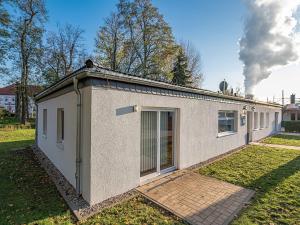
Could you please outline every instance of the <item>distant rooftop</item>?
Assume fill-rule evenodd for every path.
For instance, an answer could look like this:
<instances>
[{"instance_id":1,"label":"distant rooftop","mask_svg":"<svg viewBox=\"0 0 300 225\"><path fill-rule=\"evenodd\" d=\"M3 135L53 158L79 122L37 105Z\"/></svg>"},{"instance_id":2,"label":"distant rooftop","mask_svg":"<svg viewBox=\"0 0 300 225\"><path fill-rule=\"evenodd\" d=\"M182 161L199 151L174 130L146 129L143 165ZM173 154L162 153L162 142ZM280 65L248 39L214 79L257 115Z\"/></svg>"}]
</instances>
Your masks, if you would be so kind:
<instances>
[{"instance_id":1,"label":"distant rooftop","mask_svg":"<svg viewBox=\"0 0 300 225\"><path fill-rule=\"evenodd\" d=\"M16 84L13 84L0 88L0 95L15 95L16 93ZM41 91L42 89L42 87L41 86L33 85L29 85L28 88L29 96L32 96L37 93Z\"/></svg>"}]
</instances>

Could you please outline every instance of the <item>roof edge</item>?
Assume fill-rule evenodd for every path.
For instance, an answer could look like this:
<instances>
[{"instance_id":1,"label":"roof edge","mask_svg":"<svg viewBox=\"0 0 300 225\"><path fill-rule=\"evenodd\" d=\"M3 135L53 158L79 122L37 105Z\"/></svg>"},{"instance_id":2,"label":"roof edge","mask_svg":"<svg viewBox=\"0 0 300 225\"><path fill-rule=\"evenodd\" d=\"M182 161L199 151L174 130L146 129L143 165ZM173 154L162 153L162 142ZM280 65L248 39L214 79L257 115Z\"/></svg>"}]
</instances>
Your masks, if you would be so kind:
<instances>
[{"instance_id":1,"label":"roof edge","mask_svg":"<svg viewBox=\"0 0 300 225\"><path fill-rule=\"evenodd\" d=\"M79 80L86 77L90 77L113 80L132 83L161 88L169 89L186 92L199 94L209 96L226 99L255 104L265 105L274 107L283 108L280 104L275 103L271 103L260 101L248 99L242 97L226 95L216 92L208 90L183 86L176 85L169 83L161 81L153 80L132 75L133 74L127 74L114 71L101 67L90 60L87 60L85 66L75 71L69 75L63 78L36 95L34 100L38 100L50 94L55 92L60 89L73 82L72 78L76 76Z\"/></svg>"}]
</instances>

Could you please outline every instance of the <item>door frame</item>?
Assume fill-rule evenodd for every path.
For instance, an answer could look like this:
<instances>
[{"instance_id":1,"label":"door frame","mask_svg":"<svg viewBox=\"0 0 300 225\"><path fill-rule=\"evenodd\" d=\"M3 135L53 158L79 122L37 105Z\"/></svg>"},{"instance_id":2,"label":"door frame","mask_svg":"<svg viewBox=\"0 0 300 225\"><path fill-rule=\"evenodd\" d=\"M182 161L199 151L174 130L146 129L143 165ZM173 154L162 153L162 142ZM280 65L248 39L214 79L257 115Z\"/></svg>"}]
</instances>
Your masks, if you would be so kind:
<instances>
[{"instance_id":1,"label":"door frame","mask_svg":"<svg viewBox=\"0 0 300 225\"><path fill-rule=\"evenodd\" d=\"M280 130L278 129L279 117L279 112L275 112L274 116L275 118L274 119L275 123L274 128L274 132L276 133Z\"/></svg>"},{"instance_id":2,"label":"door frame","mask_svg":"<svg viewBox=\"0 0 300 225\"><path fill-rule=\"evenodd\" d=\"M253 111L247 111L247 141L246 139L247 143L245 144L250 144L248 143L252 142L253 138L253 113L254 115Z\"/></svg>"},{"instance_id":3,"label":"door frame","mask_svg":"<svg viewBox=\"0 0 300 225\"><path fill-rule=\"evenodd\" d=\"M175 108L151 107L142 107L141 110L140 117L143 111L152 111L157 112L157 136L160 137L160 113L163 112L172 112L174 113L173 120L173 139L172 137L173 145L173 159L174 165L171 167L161 170L160 169L160 138L157 138L157 147L158 145L157 154L157 165L156 172L142 176L140 174L140 181L143 182L145 181L164 174L168 173L177 169L178 167L178 162L177 141L177 136L178 132L177 130L179 126L177 125L178 117L177 119L178 112L179 111ZM140 158L141 160L141 156L140 154ZM140 140L141 142L141 137Z\"/></svg>"}]
</instances>

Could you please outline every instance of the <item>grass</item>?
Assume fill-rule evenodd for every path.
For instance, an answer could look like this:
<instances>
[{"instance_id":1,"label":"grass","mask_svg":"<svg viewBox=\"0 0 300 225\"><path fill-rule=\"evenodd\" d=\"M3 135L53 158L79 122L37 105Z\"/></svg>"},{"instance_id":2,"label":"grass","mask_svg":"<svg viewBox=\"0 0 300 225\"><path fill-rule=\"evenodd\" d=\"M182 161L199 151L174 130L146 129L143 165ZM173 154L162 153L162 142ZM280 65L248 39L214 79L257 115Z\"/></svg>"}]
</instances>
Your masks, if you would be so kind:
<instances>
[{"instance_id":1,"label":"grass","mask_svg":"<svg viewBox=\"0 0 300 225\"><path fill-rule=\"evenodd\" d=\"M263 140L262 142L268 144L275 144L284 145L295 146L299 146L300 148L300 136L286 135L278 134L280 135L275 135L271 137L269 137Z\"/></svg>"},{"instance_id":2,"label":"grass","mask_svg":"<svg viewBox=\"0 0 300 225\"><path fill-rule=\"evenodd\" d=\"M265 224L286 224L293 225L300 224L300 151L271 148L259 146L249 146L244 150L234 154L222 160L216 162L199 170L201 174L212 176L219 179L238 185L255 190L256 194L250 205L246 208L238 218L234 220L232 224L236 225Z\"/></svg>"},{"instance_id":3,"label":"grass","mask_svg":"<svg viewBox=\"0 0 300 225\"><path fill-rule=\"evenodd\" d=\"M0 120L0 124L7 125L12 125L19 124L19 122L17 118L13 117L4 117L6 118L1 118Z\"/></svg>"},{"instance_id":4,"label":"grass","mask_svg":"<svg viewBox=\"0 0 300 225\"><path fill-rule=\"evenodd\" d=\"M33 143L34 137L34 130L30 129L24 130L0 131L0 225L19 224L75 224L74 218L53 184L45 172L34 157L30 149L24 150L18 150L16 149L25 147ZM184 224L179 219L167 213L163 210L150 203L143 198L139 196L110 208L104 210L86 221L82 222L82 224L155 224L163 224L167 225L176 224Z\"/></svg>"}]
</instances>

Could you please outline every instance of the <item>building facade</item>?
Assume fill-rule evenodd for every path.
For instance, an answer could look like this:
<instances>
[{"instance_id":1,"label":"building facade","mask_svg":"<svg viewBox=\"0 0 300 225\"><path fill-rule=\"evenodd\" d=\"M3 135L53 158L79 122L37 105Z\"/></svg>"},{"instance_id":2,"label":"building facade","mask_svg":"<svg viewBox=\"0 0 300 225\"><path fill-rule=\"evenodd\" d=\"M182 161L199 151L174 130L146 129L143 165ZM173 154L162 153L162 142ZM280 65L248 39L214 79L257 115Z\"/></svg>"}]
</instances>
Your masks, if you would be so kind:
<instances>
[{"instance_id":1,"label":"building facade","mask_svg":"<svg viewBox=\"0 0 300 225\"><path fill-rule=\"evenodd\" d=\"M86 66L61 80L36 96L36 100L38 107L37 130L37 145L77 190L88 203L94 204L128 191L156 177L174 170L188 168L238 148L252 141L258 140L280 131L281 113L281 106L232 96L227 96L210 91L173 85L165 82L155 81L115 72L96 66L89 60Z\"/></svg>"},{"instance_id":2,"label":"building facade","mask_svg":"<svg viewBox=\"0 0 300 225\"><path fill-rule=\"evenodd\" d=\"M12 85L11 85L0 88L0 107L6 108L5 109L10 112L14 114L16 111L16 85L14 84ZM34 116L35 118L36 110L35 103L33 97L34 94L41 90L41 87L32 85L29 85L29 96L30 94L28 101L28 109L29 117L33 118Z\"/></svg>"},{"instance_id":3,"label":"building facade","mask_svg":"<svg viewBox=\"0 0 300 225\"><path fill-rule=\"evenodd\" d=\"M11 113L15 113L16 106L15 105L15 100L16 96L14 86L12 85L7 86L2 88L0 88L0 107L2 107Z\"/></svg>"},{"instance_id":4,"label":"building facade","mask_svg":"<svg viewBox=\"0 0 300 225\"><path fill-rule=\"evenodd\" d=\"M296 102L296 97L293 93L290 98L290 104L285 105L283 108L283 121L300 121L300 103L298 102Z\"/></svg>"}]
</instances>

